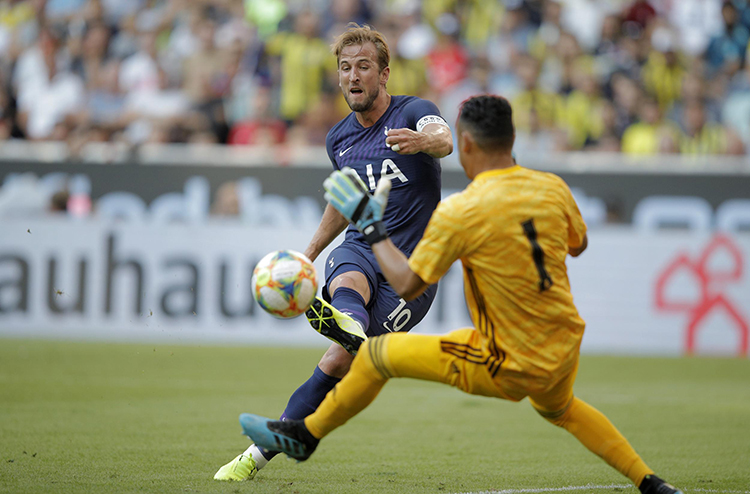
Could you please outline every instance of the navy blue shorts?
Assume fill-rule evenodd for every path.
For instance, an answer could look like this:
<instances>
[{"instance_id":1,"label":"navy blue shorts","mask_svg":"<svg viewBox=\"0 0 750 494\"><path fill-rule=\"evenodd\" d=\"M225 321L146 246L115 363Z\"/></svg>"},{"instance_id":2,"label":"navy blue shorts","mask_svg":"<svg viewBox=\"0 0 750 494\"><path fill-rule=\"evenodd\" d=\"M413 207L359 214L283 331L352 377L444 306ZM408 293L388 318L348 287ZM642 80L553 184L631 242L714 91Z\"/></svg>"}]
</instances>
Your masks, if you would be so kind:
<instances>
[{"instance_id":1,"label":"navy blue shorts","mask_svg":"<svg viewBox=\"0 0 750 494\"><path fill-rule=\"evenodd\" d=\"M431 285L424 293L414 300L407 302L397 295L385 278L380 269L372 251L362 246L345 242L333 250L326 261L325 273L326 285L322 290L324 300L331 301L327 288L328 284L337 276L346 272L355 271L363 273L369 282L371 296L366 308L370 317L370 324L366 334L371 337L391 332L407 332L423 319L434 300L437 289L437 284Z\"/></svg>"}]
</instances>

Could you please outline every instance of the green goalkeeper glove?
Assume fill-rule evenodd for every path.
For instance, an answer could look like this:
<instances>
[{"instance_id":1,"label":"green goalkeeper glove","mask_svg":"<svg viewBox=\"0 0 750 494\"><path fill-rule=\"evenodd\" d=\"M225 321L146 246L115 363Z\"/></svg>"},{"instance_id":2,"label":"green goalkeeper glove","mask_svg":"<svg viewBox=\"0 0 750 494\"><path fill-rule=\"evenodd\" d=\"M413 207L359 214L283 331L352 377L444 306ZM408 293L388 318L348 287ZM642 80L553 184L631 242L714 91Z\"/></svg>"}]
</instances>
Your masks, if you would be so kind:
<instances>
[{"instance_id":1,"label":"green goalkeeper glove","mask_svg":"<svg viewBox=\"0 0 750 494\"><path fill-rule=\"evenodd\" d=\"M357 172L347 166L341 170L333 172L323 183L326 192L324 196L327 202L336 209L363 234L368 244L372 245L387 238L387 233L383 221L383 216L391 186L390 179L381 178L375 190L374 194L370 194Z\"/></svg>"}]
</instances>

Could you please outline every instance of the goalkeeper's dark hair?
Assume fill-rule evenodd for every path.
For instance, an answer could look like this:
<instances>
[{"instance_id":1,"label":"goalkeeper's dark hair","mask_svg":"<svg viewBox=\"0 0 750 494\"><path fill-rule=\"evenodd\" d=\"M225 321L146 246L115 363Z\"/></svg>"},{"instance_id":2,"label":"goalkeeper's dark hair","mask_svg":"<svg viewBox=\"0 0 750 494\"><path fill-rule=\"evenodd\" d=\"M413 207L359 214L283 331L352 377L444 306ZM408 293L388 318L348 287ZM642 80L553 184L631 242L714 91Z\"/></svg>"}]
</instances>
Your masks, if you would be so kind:
<instances>
[{"instance_id":1,"label":"goalkeeper's dark hair","mask_svg":"<svg viewBox=\"0 0 750 494\"><path fill-rule=\"evenodd\" d=\"M485 151L511 151L514 143L515 131L512 119L512 107L506 98L494 95L482 95L469 98L462 103L460 108L459 121L464 128L469 131L481 149Z\"/></svg>"}]
</instances>

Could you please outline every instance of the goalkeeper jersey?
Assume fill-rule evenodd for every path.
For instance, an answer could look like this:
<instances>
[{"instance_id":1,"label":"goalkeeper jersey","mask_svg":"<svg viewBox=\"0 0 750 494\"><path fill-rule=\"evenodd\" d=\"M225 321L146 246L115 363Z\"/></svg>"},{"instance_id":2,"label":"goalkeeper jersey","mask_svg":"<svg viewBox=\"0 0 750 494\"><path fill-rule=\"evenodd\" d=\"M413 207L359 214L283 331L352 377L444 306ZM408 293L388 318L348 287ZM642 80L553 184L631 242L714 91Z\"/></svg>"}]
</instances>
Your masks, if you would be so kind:
<instances>
[{"instance_id":1,"label":"goalkeeper jersey","mask_svg":"<svg viewBox=\"0 0 750 494\"><path fill-rule=\"evenodd\" d=\"M432 284L445 274L455 260L462 260L466 298L475 328L489 339L488 346L495 360L495 372L501 365L506 372L516 371L531 376L547 377L569 369L576 360L585 325L573 302L565 262L569 247L580 247L586 232L586 226L569 189L563 180L555 175L514 166L509 168L484 172L478 175L465 190L442 201L431 218L424 235L409 260L409 266L425 283Z\"/></svg>"}]
</instances>

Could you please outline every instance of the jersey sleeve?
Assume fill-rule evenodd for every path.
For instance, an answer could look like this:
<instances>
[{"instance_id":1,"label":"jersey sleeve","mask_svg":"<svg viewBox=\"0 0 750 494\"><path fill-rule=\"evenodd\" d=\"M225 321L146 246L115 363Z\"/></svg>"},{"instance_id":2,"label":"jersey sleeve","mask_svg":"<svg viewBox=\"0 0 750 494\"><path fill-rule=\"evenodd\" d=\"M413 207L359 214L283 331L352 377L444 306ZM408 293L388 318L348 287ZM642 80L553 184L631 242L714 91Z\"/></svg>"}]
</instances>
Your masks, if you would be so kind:
<instances>
[{"instance_id":1,"label":"jersey sleeve","mask_svg":"<svg viewBox=\"0 0 750 494\"><path fill-rule=\"evenodd\" d=\"M415 98L404 106L404 115L406 118L408 128L421 132L425 126L431 123L439 123L448 126L447 122L443 119L438 108L433 102L419 98Z\"/></svg>"},{"instance_id":2,"label":"jersey sleeve","mask_svg":"<svg viewBox=\"0 0 750 494\"><path fill-rule=\"evenodd\" d=\"M568 246L574 248L579 247L583 244L583 239L587 232L587 228L572 193L567 185L561 179L564 196L564 205L565 211L568 221Z\"/></svg>"},{"instance_id":3,"label":"jersey sleeve","mask_svg":"<svg viewBox=\"0 0 750 494\"><path fill-rule=\"evenodd\" d=\"M340 168L335 158L335 154L333 151L333 146L332 131L329 131L326 137L326 150L329 158L334 169L335 170L339 170Z\"/></svg>"},{"instance_id":4,"label":"jersey sleeve","mask_svg":"<svg viewBox=\"0 0 750 494\"><path fill-rule=\"evenodd\" d=\"M458 202L449 198L438 205L429 222L423 236L408 261L410 269L421 278L426 284L435 284L448 271L453 263L464 255L466 249L468 232L470 231L462 217Z\"/></svg>"}]
</instances>

